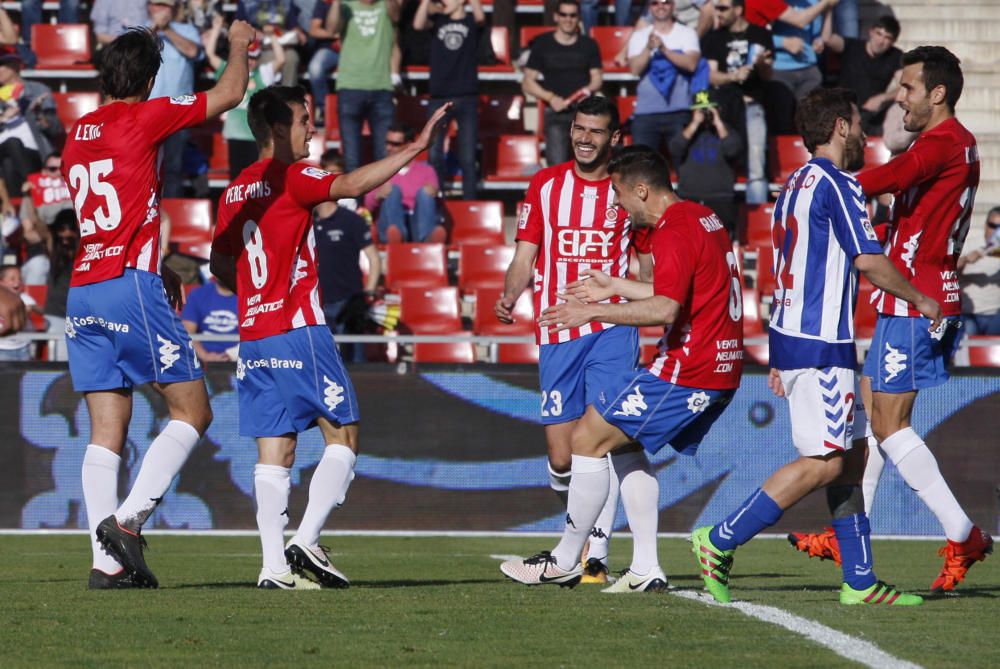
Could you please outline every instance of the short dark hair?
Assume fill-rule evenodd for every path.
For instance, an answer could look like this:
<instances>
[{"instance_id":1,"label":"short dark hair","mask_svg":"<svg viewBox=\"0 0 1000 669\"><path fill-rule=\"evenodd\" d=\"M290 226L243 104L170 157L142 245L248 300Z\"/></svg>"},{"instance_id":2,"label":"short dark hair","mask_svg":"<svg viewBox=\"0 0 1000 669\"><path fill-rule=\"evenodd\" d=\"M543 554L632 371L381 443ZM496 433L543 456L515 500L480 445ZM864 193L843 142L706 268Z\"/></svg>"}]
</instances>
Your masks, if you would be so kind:
<instances>
[{"instance_id":1,"label":"short dark hair","mask_svg":"<svg viewBox=\"0 0 1000 669\"><path fill-rule=\"evenodd\" d=\"M162 44L158 38L150 29L143 27L134 27L126 30L102 50L99 77L100 88L106 97L113 99L123 99L144 95L156 76L162 62L161 52Z\"/></svg>"},{"instance_id":2,"label":"short dark hair","mask_svg":"<svg viewBox=\"0 0 1000 669\"><path fill-rule=\"evenodd\" d=\"M259 146L264 146L272 140L272 127L279 124L291 126L294 120L290 105L295 102L306 106L306 93L304 88L300 86L284 86L274 85L260 90L251 97L248 105L247 122L254 137Z\"/></svg>"},{"instance_id":3,"label":"short dark hair","mask_svg":"<svg viewBox=\"0 0 1000 669\"><path fill-rule=\"evenodd\" d=\"M829 142L834 131L837 119L844 118L849 124L852 120L853 106L857 104L857 96L853 91L843 88L816 88L799 101L795 115L796 126L808 151L814 154L817 147Z\"/></svg>"},{"instance_id":4,"label":"short dark hair","mask_svg":"<svg viewBox=\"0 0 1000 669\"><path fill-rule=\"evenodd\" d=\"M954 111L963 89L964 79L959 59L945 47L939 46L919 46L905 53L902 58L903 66L921 63L924 84L928 93L938 86L945 86L945 98L950 111Z\"/></svg>"},{"instance_id":5,"label":"short dark hair","mask_svg":"<svg viewBox=\"0 0 1000 669\"><path fill-rule=\"evenodd\" d=\"M20 271L21 267L16 264L2 264L0 267L0 276L5 274L11 270L16 270Z\"/></svg>"},{"instance_id":6,"label":"short dark hair","mask_svg":"<svg viewBox=\"0 0 1000 669\"><path fill-rule=\"evenodd\" d=\"M744 8L745 10L745 0L730 0L730 4L735 8L736 7Z\"/></svg>"},{"instance_id":7,"label":"short dark hair","mask_svg":"<svg viewBox=\"0 0 1000 669\"><path fill-rule=\"evenodd\" d=\"M566 4L575 6L579 12L580 6L580 2L577 0L559 0L556 4L557 10L559 6Z\"/></svg>"},{"instance_id":8,"label":"short dark hair","mask_svg":"<svg viewBox=\"0 0 1000 669\"><path fill-rule=\"evenodd\" d=\"M632 184L640 180L655 189L671 191L670 172L669 165L663 156L646 145L633 145L621 149L615 152L608 165L608 171L610 175L619 174L624 182Z\"/></svg>"},{"instance_id":9,"label":"short dark hair","mask_svg":"<svg viewBox=\"0 0 1000 669\"><path fill-rule=\"evenodd\" d=\"M617 106L609 98L602 96L592 95L585 98L576 104L574 108L574 116L577 114L582 114L590 116L606 116L610 118L609 127L609 131L613 132L620 129L620 119Z\"/></svg>"},{"instance_id":10,"label":"short dark hair","mask_svg":"<svg viewBox=\"0 0 1000 669\"><path fill-rule=\"evenodd\" d=\"M404 141L411 142L415 138L416 134L413 128L405 124L397 122L394 122L388 127L387 132L400 133L404 134Z\"/></svg>"},{"instance_id":11,"label":"short dark hair","mask_svg":"<svg viewBox=\"0 0 1000 669\"><path fill-rule=\"evenodd\" d=\"M879 17L872 26L872 29L881 28L890 34L894 39L898 38L901 32L901 26L898 20L890 14L886 14Z\"/></svg>"},{"instance_id":12,"label":"short dark hair","mask_svg":"<svg viewBox=\"0 0 1000 669\"><path fill-rule=\"evenodd\" d=\"M995 214L1000 214L1000 205L999 205L990 209L990 210L987 215L987 219Z\"/></svg>"},{"instance_id":13,"label":"short dark hair","mask_svg":"<svg viewBox=\"0 0 1000 669\"><path fill-rule=\"evenodd\" d=\"M340 151L336 149L328 149L320 157L320 166L331 165L337 166L333 171L338 172L343 172L344 168L344 160Z\"/></svg>"}]
</instances>

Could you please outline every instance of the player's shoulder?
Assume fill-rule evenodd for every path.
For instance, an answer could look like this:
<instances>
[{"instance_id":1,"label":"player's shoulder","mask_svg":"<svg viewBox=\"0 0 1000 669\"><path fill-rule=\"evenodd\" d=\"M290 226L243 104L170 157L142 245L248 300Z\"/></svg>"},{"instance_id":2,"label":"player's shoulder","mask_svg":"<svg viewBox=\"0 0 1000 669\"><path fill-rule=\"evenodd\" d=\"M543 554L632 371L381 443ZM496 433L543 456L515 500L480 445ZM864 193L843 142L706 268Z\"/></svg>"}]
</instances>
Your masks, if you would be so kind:
<instances>
[{"instance_id":1,"label":"player's shoulder","mask_svg":"<svg viewBox=\"0 0 1000 669\"><path fill-rule=\"evenodd\" d=\"M572 168L572 161L568 162L545 167L534 174L530 180L529 189L534 188L541 188L547 183L565 176L568 171Z\"/></svg>"}]
</instances>

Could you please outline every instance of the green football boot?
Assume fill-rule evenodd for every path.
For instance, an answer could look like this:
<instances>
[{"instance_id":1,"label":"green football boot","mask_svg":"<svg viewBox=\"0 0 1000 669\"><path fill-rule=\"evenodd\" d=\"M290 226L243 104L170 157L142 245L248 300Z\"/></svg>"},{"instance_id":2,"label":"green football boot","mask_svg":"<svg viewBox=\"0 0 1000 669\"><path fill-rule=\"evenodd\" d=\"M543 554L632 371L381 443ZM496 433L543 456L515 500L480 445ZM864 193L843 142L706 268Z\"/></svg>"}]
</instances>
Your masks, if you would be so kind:
<instances>
[{"instance_id":1,"label":"green football boot","mask_svg":"<svg viewBox=\"0 0 1000 669\"><path fill-rule=\"evenodd\" d=\"M729 573L732 567L734 550L723 551L716 548L712 543L709 537L712 526L706 526L697 529L691 534L692 551L698 560L702 578L706 588L716 601L722 603L728 603L732 600L729 588Z\"/></svg>"}]
</instances>

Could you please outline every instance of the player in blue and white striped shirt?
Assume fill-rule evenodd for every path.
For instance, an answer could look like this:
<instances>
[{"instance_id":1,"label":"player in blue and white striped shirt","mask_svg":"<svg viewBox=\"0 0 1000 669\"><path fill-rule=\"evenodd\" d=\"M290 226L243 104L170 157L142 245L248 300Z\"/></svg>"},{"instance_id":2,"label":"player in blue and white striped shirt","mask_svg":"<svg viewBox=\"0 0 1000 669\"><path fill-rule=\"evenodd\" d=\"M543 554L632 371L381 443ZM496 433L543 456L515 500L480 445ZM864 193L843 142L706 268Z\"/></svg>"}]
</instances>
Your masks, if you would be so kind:
<instances>
[{"instance_id":1,"label":"player in blue and white striped shirt","mask_svg":"<svg viewBox=\"0 0 1000 669\"><path fill-rule=\"evenodd\" d=\"M796 117L805 145L815 157L790 176L776 204L771 228L777 278L770 330L770 386L776 395L788 397L794 443L801 456L777 471L720 525L694 531L692 540L706 586L718 601L729 601L728 576L734 549L779 520L783 512L815 489L825 487L840 549L844 583L839 597L842 604L920 605L922 598L901 593L877 579L872 566L869 524L860 487L864 465L864 412L858 400L853 320L858 269L876 286L911 303L934 322L941 319L940 305L913 288L886 258L868 219L862 189L846 169L858 169L863 159L864 135L854 94L844 89L816 89L800 102ZM859 442L854 443L855 425L861 430Z\"/></svg>"}]
</instances>

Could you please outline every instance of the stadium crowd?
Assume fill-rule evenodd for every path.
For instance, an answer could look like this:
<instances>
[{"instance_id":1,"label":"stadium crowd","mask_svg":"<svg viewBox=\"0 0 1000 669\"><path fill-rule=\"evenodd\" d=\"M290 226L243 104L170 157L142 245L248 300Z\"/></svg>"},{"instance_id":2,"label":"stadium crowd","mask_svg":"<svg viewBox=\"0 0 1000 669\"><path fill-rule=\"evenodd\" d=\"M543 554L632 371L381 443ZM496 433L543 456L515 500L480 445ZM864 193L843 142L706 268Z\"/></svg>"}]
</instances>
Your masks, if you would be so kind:
<instances>
[{"instance_id":1,"label":"stadium crowd","mask_svg":"<svg viewBox=\"0 0 1000 669\"><path fill-rule=\"evenodd\" d=\"M569 128L575 103L593 94L613 97L622 113L625 143L653 145L669 160L680 195L715 209L733 239L755 249L749 211L767 207L784 175L774 138L794 135L795 101L817 86L843 85L858 95L865 132L876 141L902 135L902 115L893 112L903 54L894 45L903 28L888 14L861 30L857 0L756 0L545 1L541 27L509 1L449 0L241 0L233 5L211 0L95 0L86 8L73 0L60 2L54 13L37 0L22 2L19 21L0 9L0 207L4 220L3 263L21 267L20 292L38 303L31 328L55 331L63 326L68 271L60 253L70 258L79 240L71 235L69 191L59 172L60 150L76 112L63 110L67 94L51 90L58 75L44 64L51 45L32 41L33 27L83 24L94 45L78 69L100 64L103 48L131 25L149 25L161 39L163 60L151 98L187 95L209 88L226 65L230 21L243 18L257 31L249 50L251 76L245 100L217 126L177 131L163 147L163 198L218 198L219 189L257 157L245 114L252 93L269 85L306 83L312 95L312 119L327 146L339 146L346 171L399 149L433 109L450 100L452 131L382 188L346 205L368 221L380 250L402 242L451 243L452 261L463 245L461 206L507 184L508 204L542 165L569 159ZM967 272L972 293L963 303L977 334L998 333L983 315L997 312L989 287L995 283L987 251L970 251ZM185 277L197 284L206 280L180 237L190 224L165 207L163 247L168 262L193 269ZM390 270L379 287L354 282L355 303L381 302L381 291L398 292ZM766 268L748 272L750 286L765 308L769 285ZM537 101L537 136L525 135L525 99ZM457 282L464 297L500 280L467 286L460 259ZM521 97L492 77L499 72L519 81ZM64 360L60 344L54 343L31 353ZM456 283L452 267L446 266L444 284ZM502 234L473 242L505 242ZM358 318L352 332L367 331Z\"/></svg>"}]
</instances>

